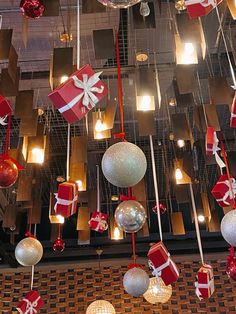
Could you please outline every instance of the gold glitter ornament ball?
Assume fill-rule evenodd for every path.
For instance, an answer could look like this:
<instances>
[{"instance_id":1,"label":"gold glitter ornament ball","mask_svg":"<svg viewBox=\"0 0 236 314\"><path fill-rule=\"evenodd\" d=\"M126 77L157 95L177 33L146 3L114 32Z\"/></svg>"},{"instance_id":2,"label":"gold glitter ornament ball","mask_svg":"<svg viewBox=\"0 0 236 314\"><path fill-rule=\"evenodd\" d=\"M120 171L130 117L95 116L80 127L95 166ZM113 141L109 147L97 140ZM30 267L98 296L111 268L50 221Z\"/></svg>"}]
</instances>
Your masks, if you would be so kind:
<instances>
[{"instance_id":1,"label":"gold glitter ornament ball","mask_svg":"<svg viewBox=\"0 0 236 314\"><path fill-rule=\"evenodd\" d=\"M147 290L149 286L149 278L146 272L141 268L139 268L135 267L130 269L125 273L123 280L123 285L126 292L130 295L136 297L142 296Z\"/></svg>"},{"instance_id":2,"label":"gold glitter ornament ball","mask_svg":"<svg viewBox=\"0 0 236 314\"><path fill-rule=\"evenodd\" d=\"M102 170L104 175L109 182L114 185L118 187L131 187L137 184L144 176L146 172L147 167L147 163L146 158L142 150L137 146L131 143L127 142L119 142L109 147L104 154L102 160Z\"/></svg>"},{"instance_id":3,"label":"gold glitter ornament ball","mask_svg":"<svg viewBox=\"0 0 236 314\"><path fill-rule=\"evenodd\" d=\"M221 222L221 231L222 235L226 242L235 247L236 245L236 210L234 209L230 211L223 217L223 218Z\"/></svg>"},{"instance_id":4,"label":"gold glitter ornament ball","mask_svg":"<svg viewBox=\"0 0 236 314\"><path fill-rule=\"evenodd\" d=\"M163 304L168 302L172 295L172 286L170 285L166 286L161 278L160 277L158 283L156 277L152 277L154 278L150 278L150 281L148 289L144 294L143 296L146 300L148 302L152 304Z\"/></svg>"},{"instance_id":5,"label":"gold glitter ornament ball","mask_svg":"<svg viewBox=\"0 0 236 314\"><path fill-rule=\"evenodd\" d=\"M90 304L86 311L86 314L116 314L115 308L113 306L110 302L103 300L97 300Z\"/></svg>"},{"instance_id":6,"label":"gold glitter ornament ball","mask_svg":"<svg viewBox=\"0 0 236 314\"><path fill-rule=\"evenodd\" d=\"M136 4L142 1L140 0L97 0L101 3L106 6L117 9L126 8L127 8Z\"/></svg>"},{"instance_id":7,"label":"gold glitter ornament ball","mask_svg":"<svg viewBox=\"0 0 236 314\"><path fill-rule=\"evenodd\" d=\"M41 243L36 239L32 237L27 237L19 242L16 247L15 250L15 255L17 262L23 266L33 266L37 264L41 259L43 255L43 248Z\"/></svg>"}]
</instances>

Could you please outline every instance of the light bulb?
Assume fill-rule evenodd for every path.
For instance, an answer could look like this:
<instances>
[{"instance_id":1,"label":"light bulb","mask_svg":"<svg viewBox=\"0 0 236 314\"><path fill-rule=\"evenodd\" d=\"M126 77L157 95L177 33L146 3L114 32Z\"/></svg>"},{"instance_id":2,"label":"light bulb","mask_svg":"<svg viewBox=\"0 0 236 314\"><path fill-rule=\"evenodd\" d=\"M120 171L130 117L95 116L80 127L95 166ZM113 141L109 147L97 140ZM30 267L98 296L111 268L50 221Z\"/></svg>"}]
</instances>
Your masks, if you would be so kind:
<instances>
[{"instance_id":1,"label":"light bulb","mask_svg":"<svg viewBox=\"0 0 236 314\"><path fill-rule=\"evenodd\" d=\"M63 224L65 219L64 218L64 217L60 215L56 215L57 219L58 219L58 223Z\"/></svg>"},{"instance_id":2,"label":"light bulb","mask_svg":"<svg viewBox=\"0 0 236 314\"><path fill-rule=\"evenodd\" d=\"M144 1L142 3L141 1L140 8L140 15L143 15L141 16L146 17L150 15L150 9L148 3L149 2Z\"/></svg>"},{"instance_id":3,"label":"light bulb","mask_svg":"<svg viewBox=\"0 0 236 314\"><path fill-rule=\"evenodd\" d=\"M176 168L175 172L175 176L176 180L182 180L183 179L183 175L180 168Z\"/></svg>"},{"instance_id":4,"label":"light bulb","mask_svg":"<svg viewBox=\"0 0 236 314\"><path fill-rule=\"evenodd\" d=\"M205 221L205 216L201 214L199 215L198 216L198 220L201 224L202 223Z\"/></svg>"},{"instance_id":5,"label":"light bulb","mask_svg":"<svg viewBox=\"0 0 236 314\"><path fill-rule=\"evenodd\" d=\"M140 109L143 111L147 111L150 110L151 104L151 97L147 95L146 96L142 96Z\"/></svg>"},{"instance_id":6,"label":"light bulb","mask_svg":"<svg viewBox=\"0 0 236 314\"><path fill-rule=\"evenodd\" d=\"M184 45L184 49L185 53L189 55L193 54L194 51L194 47L192 43L185 43Z\"/></svg>"},{"instance_id":7,"label":"light bulb","mask_svg":"<svg viewBox=\"0 0 236 314\"><path fill-rule=\"evenodd\" d=\"M114 230L114 240L119 240L120 238L120 231L118 227L115 227Z\"/></svg>"},{"instance_id":8,"label":"light bulb","mask_svg":"<svg viewBox=\"0 0 236 314\"><path fill-rule=\"evenodd\" d=\"M34 159L35 163L37 163L42 164L44 161L44 149L41 149L36 147L32 149L33 161Z\"/></svg>"},{"instance_id":9,"label":"light bulb","mask_svg":"<svg viewBox=\"0 0 236 314\"><path fill-rule=\"evenodd\" d=\"M181 139L179 139L178 141L177 139L177 144L179 148L183 148L185 145L185 141Z\"/></svg>"},{"instance_id":10,"label":"light bulb","mask_svg":"<svg viewBox=\"0 0 236 314\"><path fill-rule=\"evenodd\" d=\"M77 180L76 182L78 186L78 190L80 191L81 190L83 185L82 180Z\"/></svg>"},{"instance_id":11,"label":"light bulb","mask_svg":"<svg viewBox=\"0 0 236 314\"><path fill-rule=\"evenodd\" d=\"M98 118L95 125L95 131L98 132L102 132L104 129L104 125L101 118Z\"/></svg>"},{"instance_id":12,"label":"light bulb","mask_svg":"<svg viewBox=\"0 0 236 314\"><path fill-rule=\"evenodd\" d=\"M69 77L66 75L62 75L64 76L61 76L60 80L60 84L61 84L65 83L68 79Z\"/></svg>"},{"instance_id":13,"label":"light bulb","mask_svg":"<svg viewBox=\"0 0 236 314\"><path fill-rule=\"evenodd\" d=\"M194 45L191 43L184 43L183 59L183 63L185 64L189 64L193 63L193 62L195 51Z\"/></svg>"}]
</instances>

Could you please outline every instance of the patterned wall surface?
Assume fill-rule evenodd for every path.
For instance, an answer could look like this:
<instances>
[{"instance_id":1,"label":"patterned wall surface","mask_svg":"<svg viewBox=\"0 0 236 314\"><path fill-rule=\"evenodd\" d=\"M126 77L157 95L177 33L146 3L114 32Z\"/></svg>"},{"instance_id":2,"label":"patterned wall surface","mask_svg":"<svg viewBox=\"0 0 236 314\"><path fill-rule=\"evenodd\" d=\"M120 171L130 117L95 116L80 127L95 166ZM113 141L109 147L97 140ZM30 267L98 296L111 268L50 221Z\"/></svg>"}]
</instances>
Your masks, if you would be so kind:
<instances>
[{"instance_id":1,"label":"patterned wall surface","mask_svg":"<svg viewBox=\"0 0 236 314\"><path fill-rule=\"evenodd\" d=\"M154 306L148 303L142 298L132 298L124 292L122 285L122 278L127 268L127 263L121 261L121 265L112 263L108 266L102 265L100 271L96 262L92 265L77 264L75 265L47 266L37 267L35 275L35 284L34 288L38 290L46 303L39 313L55 314L59 313L74 314L85 314L87 306L97 298L103 298L113 303L116 309L116 314L176 314L199 313L206 314L210 313L229 314L236 314L236 283L229 280L225 272L225 262L222 257L220 260L215 259L211 262L214 269L215 281L215 292L212 298L207 301L199 301L195 295L194 286L195 276L200 264L198 261L192 261L178 262L178 265L181 269L181 274L178 282L174 285L172 298L167 304L160 306ZM18 313L13 310L20 298L29 291L30 273L28 270L1 270L0 277L0 313L5 314Z\"/></svg>"}]
</instances>

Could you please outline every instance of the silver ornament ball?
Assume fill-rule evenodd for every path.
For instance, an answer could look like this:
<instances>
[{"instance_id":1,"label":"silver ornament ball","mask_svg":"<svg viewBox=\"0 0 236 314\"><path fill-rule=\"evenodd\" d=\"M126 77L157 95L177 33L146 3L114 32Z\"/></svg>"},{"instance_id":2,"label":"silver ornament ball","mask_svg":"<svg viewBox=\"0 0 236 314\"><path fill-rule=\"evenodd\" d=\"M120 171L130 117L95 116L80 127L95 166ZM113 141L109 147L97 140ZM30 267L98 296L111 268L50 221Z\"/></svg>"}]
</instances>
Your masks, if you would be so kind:
<instances>
[{"instance_id":1,"label":"silver ornament ball","mask_svg":"<svg viewBox=\"0 0 236 314\"><path fill-rule=\"evenodd\" d=\"M27 237L19 242L16 247L15 250L15 255L17 262L23 266L33 266L37 264L41 259L43 255L43 248L41 243L36 239L32 237Z\"/></svg>"},{"instance_id":2,"label":"silver ornament ball","mask_svg":"<svg viewBox=\"0 0 236 314\"><path fill-rule=\"evenodd\" d=\"M123 281L123 285L126 292L130 295L136 297L142 296L147 290L149 286L149 278L147 274L143 269L134 267L127 271L124 276Z\"/></svg>"},{"instance_id":3,"label":"silver ornament ball","mask_svg":"<svg viewBox=\"0 0 236 314\"><path fill-rule=\"evenodd\" d=\"M147 163L146 158L142 150L137 146L131 143L127 142L119 142L109 147L104 154L102 160L102 170L104 175L109 182L114 185L120 187L131 187L137 184L144 176L146 172L147 167Z\"/></svg>"},{"instance_id":4,"label":"silver ornament ball","mask_svg":"<svg viewBox=\"0 0 236 314\"><path fill-rule=\"evenodd\" d=\"M129 201L124 201L119 204L115 212L115 220L120 229L128 233L136 232L140 230L142 228L146 221L147 216L144 208L139 202L132 200L127 200Z\"/></svg>"},{"instance_id":5,"label":"silver ornament ball","mask_svg":"<svg viewBox=\"0 0 236 314\"><path fill-rule=\"evenodd\" d=\"M127 8L136 4L142 1L140 0L97 0L101 3L106 6L111 7L116 9Z\"/></svg>"},{"instance_id":6,"label":"silver ornament ball","mask_svg":"<svg viewBox=\"0 0 236 314\"><path fill-rule=\"evenodd\" d=\"M221 222L221 231L222 235L226 242L233 246L236 246L236 210L232 210L226 214L223 218Z\"/></svg>"}]
</instances>

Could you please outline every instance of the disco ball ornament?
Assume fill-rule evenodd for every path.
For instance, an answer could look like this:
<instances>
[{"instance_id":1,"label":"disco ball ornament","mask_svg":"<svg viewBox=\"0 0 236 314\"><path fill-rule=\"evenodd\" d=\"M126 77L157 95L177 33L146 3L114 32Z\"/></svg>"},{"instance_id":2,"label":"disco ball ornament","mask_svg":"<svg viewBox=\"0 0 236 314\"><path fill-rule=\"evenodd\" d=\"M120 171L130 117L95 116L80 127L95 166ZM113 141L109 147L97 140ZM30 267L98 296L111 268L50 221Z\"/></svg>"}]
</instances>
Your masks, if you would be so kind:
<instances>
[{"instance_id":1,"label":"disco ball ornament","mask_svg":"<svg viewBox=\"0 0 236 314\"><path fill-rule=\"evenodd\" d=\"M9 159L4 159L6 160L0 159L0 188L8 188L12 186L17 180L18 176L18 169L14 162L13 162Z\"/></svg>"},{"instance_id":2,"label":"disco ball ornament","mask_svg":"<svg viewBox=\"0 0 236 314\"><path fill-rule=\"evenodd\" d=\"M37 264L41 259L43 255L43 248L41 243L35 238L31 237L27 237L19 242L16 247L15 250L15 255L17 262L23 266L33 266Z\"/></svg>"},{"instance_id":3,"label":"disco ball ornament","mask_svg":"<svg viewBox=\"0 0 236 314\"><path fill-rule=\"evenodd\" d=\"M103 156L102 161L102 170L104 175L109 182L114 185L120 187L131 187L137 184L144 177L147 167L147 163L146 158L142 150L137 146L131 143L127 142L119 142L109 147Z\"/></svg>"},{"instance_id":4,"label":"disco ball ornament","mask_svg":"<svg viewBox=\"0 0 236 314\"><path fill-rule=\"evenodd\" d=\"M20 4L20 9L23 15L29 18L36 19L34 18L38 18L42 16L45 10L45 8L44 4L42 0L22 0Z\"/></svg>"},{"instance_id":5,"label":"disco ball ornament","mask_svg":"<svg viewBox=\"0 0 236 314\"><path fill-rule=\"evenodd\" d=\"M124 201L120 203L116 209L114 217L117 224L119 228L128 233L131 233L139 231L142 228L146 221L147 216L144 208L139 202L132 200L127 200L129 201Z\"/></svg>"},{"instance_id":6,"label":"disco ball ornament","mask_svg":"<svg viewBox=\"0 0 236 314\"><path fill-rule=\"evenodd\" d=\"M86 311L86 314L114 314L116 313L115 309L111 303L107 301L103 300L97 300L90 304Z\"/></svg>"},{"instance_id":7,"label":"disco ball ornament","mask_svg":"<svg viewBox=\"0 0 236 314\"><path fill-rule=\"evenodd\" d=\"M150 279L149 286L147 291L145 292L143 296L146 300L148 302L152 304L156 304L161 303L163 304L168 302L172 295L172 286L170 285L166 286L161 278L157 281L157 278L155 277L151 278Z\"/></svg>"},{"instance_id":8,"label":"disco ball ornament","mask_svg":"<svg viewBox=\"0 0 236 314\"><path fill-rule=\"evenodd\" d=\"M232 210L226 214L223 218L221 222L221 231L222 235L226 242L235 247L236 245L236 210Z\"/></svg>"},{"instance_id":9,"label":"disco ball ornament","mask_svg":"<svg viewBox=\"0 0 236 314\"><path fill-rule=\"evenodd\" d=\"M65 248L65 241L63 239L59 238L58 238L54 241L53 246L53 250L56 252L63 252Z\"/></svg>"},{"instance_id":10,"label":"disco ball ornament","mask_svg":"<svg viewBox=\"0 0 236 314\"><path fill-rule=\"evenodd\" d=\"M149 286L149 278L146 272L141 268L139 268L135 267L130 269L125 273L123 280L123 285L126 292L130 295L136 297L142 296L147 290Z\"/></svg>"},{"instance_id":11,"label":"disco ball ornament","mask_svg":"<svg viewBox=\"0 0 236 314\"><path fill-rule=\"evenodd\" d=\"M140 0L98 0L99 2L108 7L114 8L117 9L127 8L136 4L142 1Z\"/></svg>"}]
</instances>

